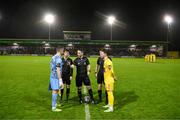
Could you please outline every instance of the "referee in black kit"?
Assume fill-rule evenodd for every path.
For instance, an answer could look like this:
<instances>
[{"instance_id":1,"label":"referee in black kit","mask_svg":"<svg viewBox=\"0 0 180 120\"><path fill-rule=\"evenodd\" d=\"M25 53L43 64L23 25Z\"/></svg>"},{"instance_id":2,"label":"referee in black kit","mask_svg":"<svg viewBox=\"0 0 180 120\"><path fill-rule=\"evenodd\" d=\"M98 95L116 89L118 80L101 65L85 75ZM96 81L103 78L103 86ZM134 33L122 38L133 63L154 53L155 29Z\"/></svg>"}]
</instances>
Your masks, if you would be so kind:
<instances>
[{"instance_id":1,"label":"referee in black kit","mask_svg":"<svg viewBox=\"0 0 180 120\"><path fill-rule=\"evenodd\" d=\"M62 78L64 86L66 86L66 97L67 101L68 101L70 90L70 86L73 74L73 62L71 58L70 59L69 55L70 57L69 50L65 49L64 51L64 55L62 59L63 64L62 69ZM62 89L61 90L60 102L62 102L64 90L64 88Z\"/></svg>"},{"instance_id":2,"label":"referee in black kit","mask_svg":"<svg viewBox=\"0 0 180 120\"><path fill-rule=\"evenodd\" d=\"M95 75L97 79L98 86L98 90L99 102L103 101L102 100L102 85L106 84L104 82L104 61L102 51L102 49L100 49L99 52L99 56L97 60L97 63L95 71ZM108 102L108 98L107 91L105 91L106 97L105 105L106 104L107 106ZM112 61L112 60L109 56L108 58Z\"/></svg>"},{"instance_id":3,"label":"referee in black kit","mask_svg":"<svg viewBox=\"0 0 180 120\"><path fill-rule=\"evenodd\" d=\"M91 83L89 78L90 70L90 64L88 58L84 56L84 51L82 50L77 50L77 57L74 61L74 65L75 65L77 69L75 70L77 71L76 78L76 84L78 92L79 100L80 104L84 103L83 102L82 97L82 82L86 87L90 96L91 102L93 105L95 102L93 96L93 92L91 87Z\"/></svg>"}]
</instances>

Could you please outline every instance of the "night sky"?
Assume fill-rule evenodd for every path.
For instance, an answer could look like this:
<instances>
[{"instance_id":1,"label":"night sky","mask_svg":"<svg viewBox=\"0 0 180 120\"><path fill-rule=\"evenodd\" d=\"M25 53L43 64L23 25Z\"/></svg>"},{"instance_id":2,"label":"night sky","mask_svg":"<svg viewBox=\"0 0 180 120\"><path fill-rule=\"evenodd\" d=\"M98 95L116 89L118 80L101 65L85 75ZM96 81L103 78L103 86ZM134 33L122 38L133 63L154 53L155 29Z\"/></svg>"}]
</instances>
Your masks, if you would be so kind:
<instances>
[{"instance_id":1,"label":"night sky","mask_svg":"<svg viewBox=\"0 0 180 120\"><path fill-rule=\"evenodd\" d=\"M173 16L174 21L172 27L171 41L174 45L173 49L180 49L180 0L144 0L143 1L137 0L103 0L105 1L97 0L96 1L90 0L0 0L0 38L48 38L48 25L43 22L43 17L45 13L50 12L56 15L56 23L52 27L52 32L51 34L52 38L63 38L62 31L65 30L88 30L92 31L92 39L110 39L110 27L103 16L114 15L119 22L126 24L126 27L122 27L119 25L113 25L113 39L116 40L162 40L166 41L167 25L163 20L164 14L169 14Z\"/></svg>"}]
</instances>

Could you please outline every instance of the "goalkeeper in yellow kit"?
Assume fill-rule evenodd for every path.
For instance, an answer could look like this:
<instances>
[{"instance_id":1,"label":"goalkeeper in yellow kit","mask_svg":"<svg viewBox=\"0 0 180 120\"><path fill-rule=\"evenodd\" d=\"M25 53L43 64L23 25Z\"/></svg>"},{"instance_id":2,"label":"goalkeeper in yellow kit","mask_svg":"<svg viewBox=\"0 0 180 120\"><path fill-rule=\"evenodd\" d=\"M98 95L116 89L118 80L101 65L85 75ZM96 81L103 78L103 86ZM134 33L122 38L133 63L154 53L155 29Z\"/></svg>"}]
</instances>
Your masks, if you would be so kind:
<instances>
[{"instance_id":1,"label":"goalkeeper in yellow kit","mask_svg":"<svg viewBox=\"0 0 180 120\"><path fill-rule=\"evenodd\" d=\"M156 62L156 55L152 53L150 55L150 60L148 61L152 62Z\"/></svg>"},{"instance_id":2,"label":"goalkeeper in yellow kit","mask_svg":"<svg viewBox=\"0 0 180 120\"><path fill-rule=\"evenodd\" d=\"M114 83L115 77L113 69L113 65L112 61L108 58L107 51L108 50L103 50L104 66L104 77L105 87L108 94L108 105L102 107L107 108L109 108L103 112L113 112L114 98L113 93L114 87Z\"/></svg>"},{"instance_id":3,"label":"goalkeeper in yellow kit","mask_svg":"<svg viewBox=\"0 0 180 120\"><path fill-rule=\"evenodd\" d=\"M145 61L148 62L156 62L156 55L152 53L150 54L145 55Z\"/></svg>"}]
</instances>

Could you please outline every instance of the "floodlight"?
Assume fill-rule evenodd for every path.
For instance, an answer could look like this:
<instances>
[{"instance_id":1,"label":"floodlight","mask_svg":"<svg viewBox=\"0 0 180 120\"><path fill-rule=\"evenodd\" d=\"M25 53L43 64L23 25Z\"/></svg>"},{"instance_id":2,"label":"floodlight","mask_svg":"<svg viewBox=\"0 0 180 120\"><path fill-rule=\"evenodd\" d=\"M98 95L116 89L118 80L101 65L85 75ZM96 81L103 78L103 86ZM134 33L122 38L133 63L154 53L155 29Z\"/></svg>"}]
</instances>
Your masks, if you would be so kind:
<instances>
[{"instance_id":1,"label":"floodlight","mask_svg":"<svg viewBox=\"0 0 180 120\"><path fill-rule=\"evenodd\" d=\"M54 15L50 14L46 14L44 18L45 22L48 22L46 23L50 24L54 23L55 19Z\"/></svg>"},{"instance_id":2,"label":"floodlight","mask_svg":"<svg viewBox=\"0 0 180 120\"><path fill-rule=\"evenodd\" d=\"M167 15L164 17L165 22L169 24L171 24L173 22L173 18L171 16Z\"/></svg>"},{"instance_id":3,"label":"floodlight","mask_svg":"<svg viewBox=\"0 0 180 120\"><path fill-rule=\"evenodd\" d=\"M108 23L112 25L115 21L115 17L113 16L109 16L108 19Z\"/></svg>"}]
</instances>

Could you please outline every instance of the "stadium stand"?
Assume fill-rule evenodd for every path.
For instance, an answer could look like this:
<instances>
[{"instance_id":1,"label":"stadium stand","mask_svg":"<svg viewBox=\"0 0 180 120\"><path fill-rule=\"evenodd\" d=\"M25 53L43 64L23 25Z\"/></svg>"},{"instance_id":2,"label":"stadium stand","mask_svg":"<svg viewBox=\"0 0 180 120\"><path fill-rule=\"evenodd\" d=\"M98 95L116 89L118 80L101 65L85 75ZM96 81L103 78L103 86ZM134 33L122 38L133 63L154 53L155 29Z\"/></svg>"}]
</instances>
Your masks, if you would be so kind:
<instances>
[{"instance_id":1,"label":"stadium stand","mask_svg":"<svg viewBox=\"0 0 180 120\"><path fill-rule=\"evenodd\" d=\"M19 54L23 55L24 54L34 54L41 55L54 54L57 46L60 47L65 47L69 49L72 55L76 55L75 51L80 48L80 49L84 49L86 54L89 55L98 55L98 50L101 48L105 48L110 50L112 56L123 57L128 56L141 57L150 52L154 52L157 56L162 57L166 56L167 50L167 43L162 41L136 41L116 40L111 41L109 40L71 40L55 39L51 39L50 41L47 39L0 39L0 55Z\"/></svg>"}]
</instances>

